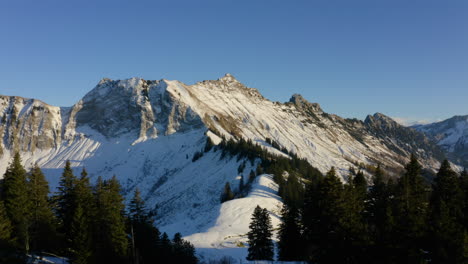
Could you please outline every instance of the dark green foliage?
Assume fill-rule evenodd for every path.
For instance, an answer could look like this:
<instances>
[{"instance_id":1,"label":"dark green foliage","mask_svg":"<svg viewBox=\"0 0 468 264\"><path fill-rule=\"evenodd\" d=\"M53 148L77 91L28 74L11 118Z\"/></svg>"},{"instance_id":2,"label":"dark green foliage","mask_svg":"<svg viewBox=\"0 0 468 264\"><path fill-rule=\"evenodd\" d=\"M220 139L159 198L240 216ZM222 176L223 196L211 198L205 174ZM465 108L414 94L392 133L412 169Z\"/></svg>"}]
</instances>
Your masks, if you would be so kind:
<instances>
[{"instance_id":1,"label":"dark green foliage","mask_svg":"<svg viewBox=\"0 0 468 264\"><path fill-rule=\"evenodd\" d=\"M172 243L173 251L173 256L171 262L176 263L180 263L195 264L199 262L195 256L195 249L193 245L187 241L183 240L180 233L176 233L174 236Z\"/></svg>"},{"instance_id":2,"label":"dark green foliage","mask_svg":"<svg viewBox=\"0 0 468 264\"><path fill-rule=\"evenodd\" d=\"M429 229L428 240L430 241L431 263L465 263L464 252L464 242L465 236L463 222L463 209L464 205L463 196L463 192L459 184L458 175L452 170L448 161L444 160L434 181L430 202L429 215Z\"/></svg>"},{"instance_id":3,"label":"dark green foliage","mask_svg":"<svg viewBox=\"0 0 468 264\"><path fill-rule=\"evenodd\" d=\"M464 204L463 213L464 217L463 222L465 225L465 229L467 229L468 231L468 172L464 169L461 174L459 180L460 178L460 187L463 193L464 197Z\"/></svg>"},{"instance_id":4,"label":"dark green foliage","mask_svg":"<svg viewBox=\"0 0 468 264\"><path fill-rule=\"evenodd\" d=\"M252 169L251 172L249 174L249 182L253 182L253 180L254 180L256 176L254 171Z\"/></svg>"},{"instance_id":5,"label":"dark green foliage","mask_svg":"<svg viewBox=\"0 0 468 264\"><path fill-rule=\"evenodd\" d=\"M240 177L239 186L239 193L242 195L244 191L244 177L241 173Z\"/></svg>"},{"instance_id":6,"label":"dark green foliage","mask_svg":"<svg viewBox=\"0 0 468 264\"><path fill-rule=\"evenodd\" d=\"M33 251L50 250L55 247L53 241L56 240L55 219L48 199L49 191L49 187L44 175L36 163L32 169L28 176L28 190L31 203L31 215L30 226L31 248Z\"/></svg>"},{"instance_id":7,"label":"dark green foliage","mask_svg":"<svg viewBox=\"0 0 468 264\"><path fill-rule=\"evenodd\" d=\"M92 245L91 236L89 232L90 229L89 224L89 220L86 215L81 205L78 205L75 209L71 225L70 235L71 233L70 250L70 259L73 264L83 264L90 263L91 259L92 251Z\"/></svg>"},{"instance_id":8,"label":"dark green foliage","mask_svg":"<svg viewBox=\"0 0 468 264\"><path fill-rule=\"evenodd\" d=\"M411 155L410 162L405 166L406 171L404 175L398 179L398 183L396 187L395 198L395 243L398 243L395 253L398 262L403 263L422 263L426 259L424 245L425 243L424 238L426 230L426 221L428 201L428 189L421 174L421 166L414 155Z\"/></svg>"},{"instance_id":9,"label":"dark green foliage","mask_svg":"<svg viewBox=\"0 0 468 264\"><path fill-rule=\"evenodd\" d=\"M11 236L13 231L13 227L12 226L9 218L7 215L5 207L3 201L0 200L0 247L2 247L10 243L12 238Z\"/></svg>"},{"instance_id":10,"label":"dark green foliage","mask_svg":"<svg viewBox=\"0 0 468 264\"><path fill-rule=\"evenodd\" d=\"M120 185L115 176L107 181L98 181L95 192L96 202L96 208L99 213L97 215L95 219L94 241L95 244L93 253L98 263L106 262L121 263L126 260L127 254L128 243L125 225L124 209L123 198L120 192Z\"/></svg>"},{"instance_id":11,"label":"dark green foliage","mask_svg":"<svg viewBox=\"0 0 468 264\"><path fill-rule=\"evenodd\" d=\"M73 263L89 263L92 258L92 248L93 244L92 235L96 213L95 208L95 203L92 190L86 170L83 168L80 178L77 180L73 190L73 195L74 199L73 204L73 216L71 226L69 239L70 247L70 258Z\"/></svg>"},{"instance_id":12,"label":"dark green foliage","mask_svg":"<svg viewBox=\"0 0 468 264\"><path fill-rule=\"evenodd\" d=\"M75 205L75 187L77 180L72 170L70 161L67 161L59 183L58 190L54 198L56 205L56 214L58 218L60 226L60 230L65 236L67 241L70 241L71 237L70 233L73 216Z\"/></svg>"},{"instance_id":13,"label":"dark green foliage","mask_svg":"<svg viewBox=\"0 0 468 264\"><path fill-rule=\"evenodd\" d=\"M234 199L234 195L230 187L229 181L228 183L227 181L224 187L223 192L221 196L221 203Z\"/></svg>"},{"instance_id":14,"label":"dark green foliage","mask_svg":"<svg viewBox=\"0 0 468 264\"><path fill-rule=\"evenodd\" d=\"M274 252L273 243L271 239L272 234L272 230L271 221L267 210L262 208L258 205L254 210L249 227L250 231L248 233L248 240L249 246L247 260L273 260Z\"/></svg>"},{"instance_id":15,"label":"dark green foliage","mask_svg":"<svg viewBox=\"0 0 468 264\"><path fill-rule=\"evenodd\" d=\"M256 171L255 172L257 176L258 176L264 173L263 170L263 166L262 168L261 164L258 164L256 168Z\"/></svg>"},{"instance_id":16,"label":"dark green foliage","mask_svg":"<svg viewBox=\"0 0 468 264\"><path fill-rule=\"evenodd\" d=\"M17 248L25 252L29 252L30 242L30 233L29 233L31 214L31 202L28 191L28 185L26 176L26 172L21 163L20 155L16 153L13 160L8 167L4 175L2 197L5 207L7 215L11 222L13 229L13 233L15 237L15 244Z\"/></svg>"},{"instance_id":17,"label":"dark green foliage","mask_svg":"<svg viewBox=\"0 0 468 264\"><path fill-rule=\"evenodd\" d=\"M161 245L160 247L161 251L161 255L160 260L161 258L161 263L170 263L171 259L172 251L172 244L167 234L167 233L164 232L161 236L160 240Z\"/></svg>"},{"instance_id":18,"label":"dark green foliage","mask_svg":"<svg viewBox=\"0 0 468 264\"><path fill-rule=\"evenodd\" d=\"M244 173L243 172L246 166L245 161L241 163L238 168L238 172L237 170L238 174Z\"/></svg>"},{"instance_id":19,"label":"dark green foliage","mask_svg":"<svg viewBox=\"0 0 468 264\"><path fill-rule=\"evenodd\" d=\"M344 248L343 249L342 254L345 258L342 260L346 263L364 263L368 262L368 257L369 255L366 249L370 239L367 232L368 227L364 217L365 217L365 207L367 200L367 182L362 171L358 171L354 177L344 186L343 201L344 202L343 215L338 228L342 232Z\"/></svg>"},{"instance_id":20,"label":"dark green foliage","mask_svg":"<svg viewBox=\"0 0 468 264\"><path fill-rule=\"evenodd\" d=\"M289 176L285 182L282 177L277 179L277 182L279 182L279 194L287 205L297 208L300 208L304 201L304 193L305 191L302 183L300 183L298 178L294 174Z\"/></svg>"},{"instance_id":21,"label":"dark green foliage","mask_svg":"<svg viewBox=\"0 0 468 264\"><path fill-rule=\"evenodd\" d=\"M394 224L395 226L392 208L393 187L391 182L387 183L384 182L384 174L379 164L374 173L373 184L368 193L368 201L366 206L367 212L366 216L368 225L368 232L372 243L369 246L369 254L373 262L392 263L393 254L392 253L392 239Z\"/></svg>"},{"instance_id":22,"label":"dark green foliage","mask_svg":"<svg viewBox=\"0 0 468 264\"><path fill-rule=\"evenodd\" d=\"M115 177L106 181L99 178L93 192L84 167L78 180L73 174L70 162L67 163L61 178L58 194L53 198L56 203L55 212L61 222L56 222L48 198L48 184L42 172L38 166L34 166L28 176L22 166L19 154L15 156L0 184L0 263L25 263L28 257L25 253L29 250L29 243L34 253L44 251L68 256L71 264L104 263L198 263L193 245L181 238L180 233L172 243L165 234L161 236L159 231L153 224L153 214L148 212L140 195L137 190L129 206L130 215L126 219L124 212L123 198L120 192L120 185ZM56 233L56 226L61 226L61 233ZM130 249L134 253L132 258L128 258ZM5 205L10 205L10 213ZM133 243L129 246L129 237Z\"/></svg>"},{"instance_id":23,"label":"dark green foliage","mask_svg":"<svg viewBox=\"0 0 468 264\"><path fill-rule=\"evenodd\" d=\"M310 188L308 196L304 216L304 225L306 229L307 247L307 259L310 261L315 261L319 263L341 263L344 255L335 253L344 249L343 236L341 226L343 220L345 207L343 194L344 188L333 167L317 185Z\"/></svg>"},{"instance_id":24,"label":"dark green foliage","mask_svg":"<svg viewBox=\"0 0 468 264\"><path fill-rule=\"evenodd\" d=\"M153 224L153 218L146 208L145 204L138 189L136 189L134 195L134 196L130 202L129 209L129 218L132 253L133 262L143 264L148 263L152 263L157 259L161 259L162 254L160 236L160 232Z\"/></svg>"},{"instance_id":25,"label":"dark green foliage","mask_svg":"<svg viewBox=\"0 0 468 264\"><path fill-rule=\"evenodd\" d=\"M10 264L19 263L24 263L23 255L18 252L14 247L13 242L14 237L13 236L13 227L7 214L3 201L0 200L0 263L6 263Z\"/></svg>"},{"instance_id":26,"label":"dark green foliage","mask_svg":"<svg viewBox=\"0 0 468 264\"><path fill-rule=\"evenodd\" d=\"M301 232L300 217L298 209L293 207L289 207L285 204L282 209L281 216L283 221L280 225L278 233L279 238L278 247L278 260L285 261L295 261L302 260L304 253L304 245L302 236Z\"/></svg>"}]
</instances>

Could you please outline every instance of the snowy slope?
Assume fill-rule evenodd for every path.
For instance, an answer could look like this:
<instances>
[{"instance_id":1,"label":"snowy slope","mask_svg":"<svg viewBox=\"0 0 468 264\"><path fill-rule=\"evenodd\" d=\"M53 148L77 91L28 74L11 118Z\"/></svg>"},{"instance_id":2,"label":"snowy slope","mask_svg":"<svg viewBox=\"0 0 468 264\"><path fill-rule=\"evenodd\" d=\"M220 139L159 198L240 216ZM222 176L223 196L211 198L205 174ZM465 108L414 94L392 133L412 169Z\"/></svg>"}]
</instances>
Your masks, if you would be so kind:
<instances>
[{"instance_id":1,"label":"snowy slope","mask_svg":"<svg viewBox=\"0 0 468 264\"><path fill-rule=\"evenodd\" d=\"M231 211L242 214L235 200L219 206L219 200L224 184L228 181L235 191L239 183L238 166L245 161L234 158L221 159L221 153L213 149L192 163L194 152L202 150L208 137L216 144L220 142L220 137L249 139L278 155L286 155L266 142L268 138L273 140L281 147L306 159L324 173L334 165L342 176L346 175L349 166L360 164L374 165L380 163L389 168L401 169L411 152L418 153L427 168L437 168L440 151L437 146L420 133L410 128L403 127L381 113L370 116L364 121L343 118L325 113L318 104L308 102L299 95L293 95L290 101L285 103L273 102L265 98L255 89L246 87L229 74L219 79L199 82L190 86L178 81L161 80L153 81L134 78L123 80L102 79L97 86L72 107L58 108L37 100L18 97L0 96L0 176L4 172L15 151L20 151L26 168L36 163L42 167L52 187L56 187L66 160L70 160L77 175L84 166L93 180L100 176L106 179L116 175L122 184L125 195L130 197L135 188L139 188L149 207L159 212L158 226L180 231L200 247L214 248L221 243L228 246L230 241L218 240L230 234L219 231L225 220L216 225L213 208L218 208L225 216ZM252 165L249 161L242 175L247 176L259 160ZM212 222L196 220L201 216L213 216ZM274 200L260 200L267 206ZM243 229L249 221L242 219ZM242 230L228 231L236 234ZM213 243L200 244L205 240ZM262 182L258 186L269 185Z\"/></svg>"},{"instance_id":2,"label":"snowy slope","mask_svg":"<svg viewBox=\"0 0 468 264\"><path fill-rule=\"evenodd\" d=\"M463 165L468 166L468 115L463 116L455 116L446 120L439 122L424 125L420 125L412 126L416 129L424 133L436 141L438 145L445 149L448 153L452 154L452 159L458 159Z\"/></svg>"},{"instance_id":3,"label":"snowy slope","mask_svg":"<svg viewBox=\"0 0 468 264\"><path fill-rule=\"evenodd\" d=\"M273 228L277 229L280 222L279 215L282 206L282 202L280 198L277 194L278 190L278 186L272 179L272 175L260 175L252 185L252 190L246 198L235 199L216 206L208 213L197 217L191 223L192 226L186 226L182 227L176 224L168 226L163 226L162 229L178 231L182 228L187 228L186 233L191 235L184 238L195 244L199 256L204 260L215 259L219 259L223 256L229 256L236 260L242 259L244 262L247 255L248 242L247 235L252 214L257 205L267 209L270 213L270 217L272 221Z\"/></svg>"}]
</instances>

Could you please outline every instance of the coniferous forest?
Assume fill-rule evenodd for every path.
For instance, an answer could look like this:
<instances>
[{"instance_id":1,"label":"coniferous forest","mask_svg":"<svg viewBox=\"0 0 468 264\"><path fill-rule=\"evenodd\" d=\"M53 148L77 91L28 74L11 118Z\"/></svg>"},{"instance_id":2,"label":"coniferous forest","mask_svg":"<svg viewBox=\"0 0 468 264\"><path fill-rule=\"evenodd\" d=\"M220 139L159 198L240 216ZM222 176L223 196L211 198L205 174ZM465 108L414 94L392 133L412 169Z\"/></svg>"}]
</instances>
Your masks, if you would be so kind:
<instances>
[{"instance_id":1,"label":"coniferous forest","mask_svg":"<svg viewBox=\"0 0 468 264\"><path fill-rule=\"evenodd\" d=\"M324 176L306 161L297 157L294 153L287 153L291 158L278 157L270 154L256 144L241 139L236 142L224 140L215 148L208 139L207 146L198 155L203 157L203 152L220 150L222 159L229 157L244 161L238 169L243 172L246 162L260 162L241 183L240 193L233 193L228 183L222 191L221 202L241 197L247 193L253 178L263 173L272 174L279 187L279 193L285 203L281 211L282 222L278 231L278 244L272 241L273 230L268 212L259 206L255 209L247 236L249 241L248 260L264 260L301 261L315 263L468 263L468 175L466 170L459 174L453 170L447 160L443 161L435 177L430 181L422 176L422 168L416 157L412 155L401 177L391 177L379 166L372 168L350 168L347 183L343 183L333 167ZM138 189L127 207L125 206L118 180L114 177L108 180L99 179L92 185L84 168L77 177L72 170L70 162L66 162L57 191L50 195L48 184L40 168L36 165L28 172L21 166L21 157L17 153L9 166L0 184L0 263L24 263L28 255L45 252L67 257L71 263L197 263L194 247L178 233L171 239L154 226L154 212L148 211Z\"/></svg>"},{"instance_id":2,"label":"coniferous forest","mask_svg":"<svg viewBox=\"0 0 468 264\"><path fill-rule=\"evenodd\" d=\"M422 167L413 154L402 175L396 178L388 176L380 166L369 168L350 168L346 185L342 182L333 167L324 176L306 161L298 158L294 153L289 153L275 142L267 139L267 143L288 154L291 158L278 157L268 153L259 146L241 138L238 142L224 140L220 145L224 155L230 155L239 159L246 158L253 162L256 157L262 160L259 167L267 173L274 175L274 179L279 185L279 193L284 202L281 214L282 222L278 230L277 259L281 261L303 261L314 263L468 263L468 174L465 169L459 174L454 171L447 160L443 161L435 177L430 181L422 175ZM274 256L271 241L272 235L271 223L264 209L259 207L254 211L250 225L248 260L272 260ZM364 169L371 177L365 177ZM251 172L255 178L258 173Z\"/></svg>"},{"instance_id":3,"label":"coniferous forest","mask_svg":"<svg viewBox=\"0 0 468 264\"><path fill-rule=\"evenodd\" d=\"M282 210L282 221L278 233L278 260L287 261L306 261L310 263L458 263L468 263L468 176L465 170L460 175L452 170L447 159L443 162L431 185L421 175L421 167L414 155L406 166L404 175L395 180L386 176L379 165L374 171L372 182L368 183L361 170L351 170L347 184L342 184L333 167L324 177L306 183L302 199L287 199ZM273 252L265 256L264 252L271 252L272 246L265 241L271 241L271 227L265 217L256 210L252 217L249 255L250 259L273 259ZM269 238L263 235L270 229ZM259 245L266 245L259 250Z\"/></svg>"},{"instance_id":4,"label":"coniferous forest","mask_svg":"<svg viewBox=\"0 0 468 264\"><path fill-rule=\"evenodd\" d=\"M172 239L165 233L161 233L154 225L154 213L147 210L138 190L136 190L127 208L124 203L120 185L115 176L108 180L98 179L95 185L91 184L85 169L82 170L79 176L74 175L68 160L62 174L57 192L50 195L48 183L39 167L35 166L28 172L22 167L20 155L16 154L8 167L0 186L0 263L25 263L29 260L28 256L44 254L68 257L70 263L82 264L93 263L198 263L193 245L182 239L181 233L176 233Z\"/></svg>"}]
</instances>

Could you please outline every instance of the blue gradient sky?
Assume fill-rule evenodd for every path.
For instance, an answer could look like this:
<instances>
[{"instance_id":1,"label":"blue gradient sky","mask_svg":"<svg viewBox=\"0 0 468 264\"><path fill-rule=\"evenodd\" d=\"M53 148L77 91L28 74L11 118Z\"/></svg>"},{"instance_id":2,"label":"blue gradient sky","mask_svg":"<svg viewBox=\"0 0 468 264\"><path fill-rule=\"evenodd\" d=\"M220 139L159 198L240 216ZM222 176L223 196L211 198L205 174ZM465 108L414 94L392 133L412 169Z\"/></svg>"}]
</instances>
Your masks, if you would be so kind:
<instances>
[{"instance_id":1,"label":"blue gradient sky","mask_svg":"<svg viewBox=\"0 0 468 264\"><path fill-rule=\"evenodd\" d=\"M308 100L320 103L325 111L347 117L363 118L368 114L379 112L395 117L418 120L437 120L468 113L468 1L346 0L271 1L261 0L239 1L218 0L214 1L48 1L0 0L0 94L39 98L53 105L70 106L95 86L102 77L121 79L136 76L148 79L176 79L189 84L206 79L217 79L229 71L247 86L258 88L265 97L275 101L286 101L294 93L300 93Z\"/></svg>"}]
</instances>

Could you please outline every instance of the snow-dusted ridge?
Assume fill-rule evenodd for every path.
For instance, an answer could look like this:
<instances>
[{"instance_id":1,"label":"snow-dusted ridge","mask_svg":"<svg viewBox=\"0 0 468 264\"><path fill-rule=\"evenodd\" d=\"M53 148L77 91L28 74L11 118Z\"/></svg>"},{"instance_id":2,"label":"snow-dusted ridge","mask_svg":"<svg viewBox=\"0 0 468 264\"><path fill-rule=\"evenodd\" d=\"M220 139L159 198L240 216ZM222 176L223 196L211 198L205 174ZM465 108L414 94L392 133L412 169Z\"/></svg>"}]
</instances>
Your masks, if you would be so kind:
<instances>
[{"instance_id":1,"label":"snow-dusted ridge","mask_svg":"<svg viewBox=\"0 0 468 264\"><path fill-rule=\"evenodd\" d=\"M82 167L86 167L92 179L99 177L108 178L117 175L127 196L131 195L135 188L139 188L149 207L159 212L158 225L169 230L178 230L195 243L203 233L217 232L215 219L208 225L197 220L199 216L213 215L213 208L219 207L220 194L225 183L229 182L235 190L239 184L237 169L243 161L235 158L221 159L220 151L211 150L192 163L194 152L202 150L208 136L216 144L220 142L221 137L250 139L275 154L286 155L267 143L267 138L274 140L282 147L305 159L324 173L334 165L342 176L346 175L349 167L361 163L368 165L383 164L386 168L401 169L411 152L417 153L426 168L436 169L443 154L439 147L419 132L399 125L389 118L381 114L370 116L364 121L343 118L325 113L317 103L310 103L299 95L293 95L290 101L285 103L273 102L265 98L255 89L246 87L231 75L227 74L219 79L199 82L190 86L175 80L161 80L153 81L136 78L121 80L104 79L78 102L70 108L58 108L37 100L0 95L0 176L4 172L14 152L20 151L25 165L29 167L35 163L42 167L52 187L56 186L66 160L70 160L77 175ZM246 176L257 165L248 162L242 174ZM232 201L222 205L220 210L230 211L229 206L242 201ZM266 206L270 200L260 200L261 205Z\"/></svg>"},{"instance_id":2,"label":"snow-dusted ridge","mask_svg":"<svg viewBox=\"0 0 468 264\"><path fill-rule=\"evenodd\" d=\"M455 116L446 120L429 124L422 125L418 125L412 126L416 129L424 133L434 140L439 145L447 151L453 159L460 162L463 166L468 166L468 115L463 116Z\"/></svg>"}]
</instances>

